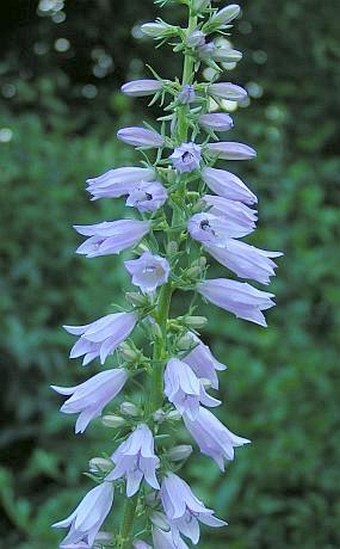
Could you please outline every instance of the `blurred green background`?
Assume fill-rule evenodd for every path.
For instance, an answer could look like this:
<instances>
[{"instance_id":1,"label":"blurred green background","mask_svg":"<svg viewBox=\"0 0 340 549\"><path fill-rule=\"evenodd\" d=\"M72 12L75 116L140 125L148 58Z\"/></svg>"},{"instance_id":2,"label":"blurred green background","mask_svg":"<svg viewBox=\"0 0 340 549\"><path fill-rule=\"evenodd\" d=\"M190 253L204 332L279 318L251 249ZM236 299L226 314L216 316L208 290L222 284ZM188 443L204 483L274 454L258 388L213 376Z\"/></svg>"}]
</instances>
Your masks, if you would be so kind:
<instances>
[{"instance_id":1,"label":"blurred green background","mask_svg":"<svg viewBox=\"0 0 340 549\"><path fill-rule=\"evenodd\" d=\"M56 547L60 534L50 530L50 523L69 514L92 484L82 474L89 458L110 447L105 429L98 424L89 428L84 438L73 435L73 419L58 414L59 399L49 390L49 383L67 385L96 372L96 365L85 372L67 358L71 340L61 329L62 323L81 324L103 315L112 301L121 300L129 280L121 268L121 258L111 257L89 261L73 255L78 241L71 224L89 223L120 216L123 203L106 201L90 202L84 190L84 180L114 166L133 164L133 151L117 142L114 131L121 125L136 124L155 113L146 114L146 101L131 101L119 94L119 86L128 79L147 76L145 60L167 78L180 72L180 59L165 48L155 51L150 42L140 37L139 25L157 16L152 0L69 0L2 0L0 6L1 45L0 80L1 335L1 397L0 548L47 549ZM265 330L235 319L213 307L201 307L210 319L204 337L220 360L230 366L221 376L224 407L218 414L232 430L252 439L254 444L239 451L235 462L222 477L214 464L202 455L189 461L186 474L198 494L221 516L230 522L229 528L203 532L202 549L294 548L340 548L339 349L339 254L338 247L340 162L339 152L340 81L339 0L251 0L241 2L244 17L235 24L234 45L245 52L244 60L228 78L247 87L251 99L249 108L236 111L233 138L252 144L258 151L258 160L251 165L234 167L259 194L260 224L252 241L262 247L285 251L273 289L277 295L278 308L268 314L269 328ZM163 11L164 19L183 23L184 10L180 6ZM119 522L119 510L110 516L109 526Z\"/></svg>"}]
</instances>

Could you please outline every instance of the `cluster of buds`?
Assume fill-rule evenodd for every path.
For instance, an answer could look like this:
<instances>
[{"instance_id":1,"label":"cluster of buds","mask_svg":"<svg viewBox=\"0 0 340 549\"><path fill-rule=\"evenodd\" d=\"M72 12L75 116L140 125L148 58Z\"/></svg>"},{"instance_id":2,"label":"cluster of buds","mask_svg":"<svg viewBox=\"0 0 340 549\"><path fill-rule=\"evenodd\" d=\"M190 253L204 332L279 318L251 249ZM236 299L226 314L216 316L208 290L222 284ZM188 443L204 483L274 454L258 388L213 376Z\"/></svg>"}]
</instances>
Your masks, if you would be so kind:
<instances>
[{"instance_id":1,"label":"cluster of buds","mask_svg":"<svg viewBox=\"0 0 340 549\"><path fill-rule=\"evenodd\" d=\"M102 424L116 433L112 454L92 458L89 472L97 483L68 518L55 524L56 528L70 528L60 548L115 547L119 549L148 549L187 548L189 543L198 544L201 523L218 529L226 524L199 500L185 481L177 473L193 452L192 445L182 444L169 448L169 433L176 433L181 420L201 452L213 460L223 472L225 463L234 459L234 449L251 441L232 432L209 410L222 404L212 393L219 388L218 372L226 369L214 356L198 334L208 320L196 314L194 305L177 317L169 317L173 292L191 292L244 320L267 326L263 311L273 306L273 294L260 290L244 279L267 285L275 272L274 259L282 254L259 249L241 240L253 232L257 223L256 195L237 175L216 165L221 161L251 160L257 155L252 147L232 140L220 141L217 134L233 130L233 119L223 108L223 101L244 102L248 92L236 84L219 80L225 65L239 61L243 55L230 46L219 46L218 37L226 34L241 10L236 4L217 10L210 0L177 0L188 7L188 28L168 24L160 19L142 26L143 32L157 41L168 42L185 57L182 82L162 79L154 72L152 78L127 82L121 91L129 97L151 97L151 104L159 100L165 107L165 115L159 119L161 129L148 126L123 128L118 131L118 139L140 150L143 156L141 165L115 168L86 182L92 200L126 198L127 218L74 227L85 239L76 252L89 258L117 254L129 249L133 256L123 263L137 291L128 293L126 310L117 309L86 325L65 327L77 340L69 354L72 359L83 357L83 366L99 358L102 367L115 357L117 366L104 370L77 386L68 388L52 386L55 391L67 398L60 410L67 414L79 414L75 427L76 433L83 433L91 421L100 416ZM112 507L114 496L126 500L120 532L109 534L101 529ZM242 280L207 277L209 256ZM132 381L142 388L136 397L120 403L119 396ZM200 83L196 78L202 64L214 68L212 81ZM147 338L140 350L132 339L137 330ZM211 112L212 102L220 107L219 112ZM165 4L170 0L158 0L158 4Z\"/></svg>"}]
</instances>

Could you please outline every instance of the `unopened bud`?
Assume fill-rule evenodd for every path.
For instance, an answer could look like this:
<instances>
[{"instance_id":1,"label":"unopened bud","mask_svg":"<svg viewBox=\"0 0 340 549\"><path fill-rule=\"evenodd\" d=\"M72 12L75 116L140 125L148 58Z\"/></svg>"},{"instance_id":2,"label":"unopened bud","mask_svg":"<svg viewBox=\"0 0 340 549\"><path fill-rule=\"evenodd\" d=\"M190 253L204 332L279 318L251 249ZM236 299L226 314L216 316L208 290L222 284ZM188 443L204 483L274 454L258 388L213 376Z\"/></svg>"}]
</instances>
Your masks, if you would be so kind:
<instances>
[{"instance_id":1,"label":"unopened bud","mask_svg":"<svg viewBox=\"0 0 340 549\"><path fill-rule=\"evenodd\" d=\"M137 307L142 307L147 305L148 304L148 300L146 296L142 294L135 292L127 292L126 294L126 298L130 304L131 304Z\"/></svg>"},{"instance_id":2,"label":"unopened bud","mask_svg":"<svg viewBox=\"0 0 340 549\"><path fill-rule=\"evenodd\" d=\"M140 353L129 346L129 344L125 342L119 348L120 353L123 359L127 362L136 362L140 357Z\"/></svg>"},{"instance_id":3,"label":"unopened bud","mask_svg":"<svg viewBox=\"0 0 340 549\"><path fill-rule=\"evenodd\" d=\"M204 327L207 324L208 320L206 317L200 316L186 316L184 320L185 325L190 328L195 329L200 329Z\"/></svg>"},{"instance_id":4,"label":"unopened bud","mask_svg":"<svg viewBox=\"0 0 340 549\"><path fill-rule=\"evenodd\" d=\"M194 48L201 45L205 44L205 35L202 31L196 30L195 30L188 35L187 40L187 46L191 48Z\"/></svg>"},{"instance_id":5,"label":"unopened bud","mask_svg":"<svg viewBox=\"0 0 340 549\"><path fill-rule=\"evenodd\" d=\"M154 421L158 423L161 423L166 419L167 415L162 409L160 409L155 412L154 411L153 417Z\"/></svg>"},{"instance_id":6,"label":"unopened bud","mask_svg":"<svg viewBox=\"0 0 340 549\"><path fill-rule=\"evenodd\" d=\"M120 406L120 411L122 414L134 417L136 417L139 415L140 411L136 405L130 402L123 402Z\"/></svg>"},{"instance_id":7,"label":"unopened bud","mask_svg":"<svg viewBox=\"0 0 340 549\"><path fill-rule=\"evenodd\" d=\"M214 51L213 55L213 59L218 62L232 63L236 63L240 61L242 59L243 55L240 51L229 48L219 48L217 47Z\"/></svg>"},{"instance_id":8,"label":"unopened bud","mask_svg":"<svg viewBox=\"0 0 340 549\"><path fill-rule=\"evenodd\" d=\"M126 420L120 416L118 416L113 414L110 414L102 416L101 421L104 426L111 428L119 428L123 427L126 423Z\"/></svg>"},{"instance_id":9,"label":"unopened bud","mask_svg":"<svg viewBox=\"0 0 340 549\"><path fill-rule=\"evenodd\" d=\"M192 266L188 269L186 273L188 277L192 278L196 278L201 275L203 271L206 266L206 262L207 262L206 258L202 256L192 264Z\"/></svg>"},{"instance_id":10,"label":"unopened bud","mask_svg":"<svg viewBox=\"0 0 340 549\"><path fill-rule=\"evenodd\" d=\"M168 455L169 459L176 462L182 461L186 459L192 454L193 450L193 449L191 445L179 445L169 450Z\"/></svg>"},{"instance_id":11,"label":"unopened bud","mask_svg":"<svg viewBox=\"0 0 340 549\"><path fill-rule=\"evenodd\" d=\"M152 22L146 23L141 26L141 31L146 35L152 38L157 39L161 39L177 35L179 31L178 27L168 24L163 21L158 21Z\"/></svg>"},{"instance_id":12,"label":"unopened bud","mask_svg":"<svg viewBox=\"0 0 340 549\"><path fill-rule=\"evenodd\" d=\"M231 4L220 10L213 15L209 23L213 25L218 27L226 25L236 18L239 14L241 10L240 6L236 4Z\"/></svg>"},{"instance_id":13,"label":"unopened bud","mask_svg":"<svg viewBox=\"0 0 340 549\"><path fill-rule=\"evenodd\" d=\"M102 472L106 473L110 471L113 467L113 463L111 460L99 457L94 457L96 458L92 458L89 462L89 468L90 472L96 473L97 472Z\"/></svg>"},{"instance_id":14,"label":"unopened bud","mask_svg":"<svg viewBox=\"0 0 340 549\"><path fill-rule=\"evenodd\" d=\"M177 344L177 348L182 351L187 351L193 347L194 345L194 340L191 334L187 333L178 340Z\"/></svg>"},{"instance_id":15,"label":"unopened bud","mask_svg":"<svg viewBox=\"0 0 340 549\"><path fill-rule=\"evenodd\" d=\"M164 514L160 512L156 511L151 514L150 519L154 525L164 531L170 531L170 527Z\"/></svg>"},{"instance_id":16,"label":"unopened bud","mask_svg":"<svg viewBox=\"0 0 340 549\"><path fill-rule=\"evenodd\" d=\"M210 7L210 0L193 0L193 10L196 12L200 12Z\"/></svg>"},{"instance_id":17,"label":"unopened bud","mask_svg":"<svg viewBox=\"0 0 340 549\"><path fill-rule=\"evenodd\" d=\"M174 411L170 411L167 415L167 419L174 421L179 421L181 419L181 415L180 414L177 410L172 410Z\"/></svg>"}]
</instances>

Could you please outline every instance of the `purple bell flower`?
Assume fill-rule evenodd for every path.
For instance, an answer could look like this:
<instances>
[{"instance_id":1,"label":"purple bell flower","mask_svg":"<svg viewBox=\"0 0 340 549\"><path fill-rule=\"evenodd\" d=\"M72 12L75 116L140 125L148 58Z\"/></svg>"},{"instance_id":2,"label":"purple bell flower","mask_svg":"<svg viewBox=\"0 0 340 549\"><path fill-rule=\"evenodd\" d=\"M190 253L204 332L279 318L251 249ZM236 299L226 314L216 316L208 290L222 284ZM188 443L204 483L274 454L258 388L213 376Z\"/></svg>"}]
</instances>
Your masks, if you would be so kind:
<instances>
[{"instance_id":1,"label":"purple bell flower","mask_svg":"<svg viewBox=\"0 0 340 549\"><path fill-rule=\"evenodd\" d=\"M196 94L194 90L194 86L192 85L186 84L184 85L183 85L181 90L178 94L177 98L180 103L184 105L190 104L190 103L194 102L196 98Z\"/></svg>"},{"instance_id":2,"label":"purple bell flower","mask_svg":"<svg viewBox=\"0 0 340 549\"><path fill-rule=\"evenodd\" d=\"M256 204L258 201L256 195L235 175L227 171L215 168L205 167L202 171L202 177L207 186L218 195L227 199L235 201L239 201L249 205Z\"/></svg>"},{"instance_id":3,"label":"purple bell flower","mask_svg":"<svg viewBox=\"0 0 340 549\"><path fill-rule=\"evenodd\" d=\"M132 276L132 283L140 288L143 293L150 294L154 292L161 285L167 282L169 277L170 269L168 261L160 256L151 254L150 252L144 252L138 259L126 261L124 263L125 267Z\"/></svg>"},{"instance_id":4,"label":"purple bell flower","mask_svg":"<svg viewBox=\"0 0 340 549\"><path fill-rule=\"evenodd\" d=\"M133 549L152 549L152 547L148 544L145 542L141 540L135 540L133 544Z\"/></svg>"},{"instance_id":5,"label":"purple bell flower","mask_svg":"<svg viewBox=\"0 0 340 549\"><path fill-rule=\"evenodd\" d=\"M174 166L178 171L180 173L191 172L198 168L200 164L201 158L201 147L192 142L184 143L174 149L174 151L170 157Z\"/></svg>"},{"instance_id":6,"label":"purple bell flower","mask_svg":"<svg viewBox=\"0 0 340 549\"><path fill-rule=\"evenodd\" d=\"M257 211L250 208L241 202L229 200L223 197L211 195L204 195L202 198L203 202L210 208L209 213L215 216L223 218L225 222L229 222L240 226L240 228L245 228L254 229L256 225L258 214L257 216Z\"/></svg>"},{"instance_id":7,"label":"purple bell flower","mask_svg":"<svg viewBox=\"0 0 340 549\"><path fill-rule=\"evenodd\" d=\"M195 373L197 377L207 379L211 382L211 386L215 389L218 389L219 383L216 371L222 371L226 369L226 366L216 360L216 359L211 352L208 346L203 343L195 334L189 332L193 342L197 344L196 347L182 360L187 364L188 364Z\"/></svg>"},{"instance_id":8,"label":"purple bell flower","mask_svg":"<svg viewBox=\"0 0 340 549\"><path fill-rule=\"evenodd\" d=\"M200 406L199 414L193 422L189 417L185 415L184 420L186 427L199 446L202 453L212 458L217 464L221 471L224 471L224 460L232 461L234 458L234 447L238 447L251 442L249 440L238 436L230 431L209 411Z\"/></svg>"},{"instance_id":9,"label":"purple bell flower","mask_svg":"<svg viewBox=\"0 0 340 549\"><path fill-rule=\"evenodd\" d=\"M135 312L127 313L116 313L107 315L90 324L82 326L71 326L67 325L63 326L66 331L73 335L80 336L79 340L75 344L71 350L70 354L70 358L77 358L84 355L83 365L86 365L99 356L102 365L108 357L130 334L134 328L138 317Z\"/></svg>"},{"instance_id":10,"label":"purple bell flower","mask_svg":"<svg viewBox=\"0 0 340 549\"><path fill-rule=\"evenodd\" d=\"M116 465L106 478L106 480L113 481L125 476L127 483L126 493L128 497L132 496L138 491L144 476L146 482L154 489L159 490L160 486L156 477L156 469L159 465L159 459L154 452L154 441L152 433L147 425L141 424L135 430L126 441L124 441L112 455L111 458Z\"/></svg>"},{"instance_id":11,"label":"purple bell flower","mask_svg":"<svg viewBox=\"0 0 340 549\"><path fill-rule=\"evenodd\" d=\"M177 530L169 525L166 529L155 526L152 532L152 536L154 547L154 549L189 549L186 543L181 539Z\"/></svg>"},{"instance_id":12,"label":"purple bell flower","mask_svg":"<svg viewBox=\"0 0 340 549\"><path fill-rule=\"evenodd\" d=\"M278 267L272 259L284 255L280 252L273 252L262 250L241 241L230 239L224 248L208 245L204 247L216 260L242 278L252 279L263 284L270 284L270 276L275 276L274 269Z\"/></svg>"},{"instance_id":13,"label":"purple bell flower","mask_svg":"<svg viewBox=\"0 0 340 549\"><path fill-rule=\"evenodd\" d=\"M174 526L181 534L189 538L195 544L199 542L200 533L199 522L212 527L221 527L227 524L214 516L214 511L205 507L203 503L196 497L187 483L178 476L173 473L168 473L165 477L161 486L160 495L163 507L170 524Z\"/></svg>"},{"instance_id":14,"label":"purple bell flower","mask_svg":"<svg viewBox=\"0 0 340 549\"><path fill-rule=\"evenodd\" d=\"M244 220L230 217L230 219L225 216L217 216L208 212L204 213L196 214L189 219L188 226L188 230L192 238L200 242L205 245L209 244L217 246L225 246L227 240L232 237L242 237L251 233L255 227L255 223L251 220Z\"/></svg>"},{"instance_id":15,"label":"purple bell flower","mask_svg":"<svg viewBox=\"0 0 340 549\"><path fill-rule=\"evenodd\" d=\"M205 44L205 34L201 31L197 29L196 29L189 34L187 38L187 46L191 48L195 48L201 46Z\"/></svg>"},{"instance_id":16,"label":"purple bell flower","mask_svg":"<svg viewBox=\"0 0 340 549\"><path fill-rule=\"evenodd\" d=\"M164 144L164 138L159 134L155 131L146 129L141 127L129 127L121 129L117 133L117 137L122 141L130 145L138 147L151 147L149 148L158 147L162 147Z\"/></svg>"},{"instance_id":17,"label":"purple bell flower","mask_svg":"<svg viewBox=\"0 0 340 549\"><path fill-rule=\"evenodd\" d=\"M70 527L68 534L59 546L65 548L76 544L76 547L81 547L81 543L88 544L88 547L92 548L95 539L112 506L114 494L113 485L108 482L104 482L91 490L84 498L78 506L69 517L52 525L55 528L66 528Z\"/></svg>"},{"instance_id":18,"label":"purple bell flower","mask_svg":"<svg viewBox=\"0 0 340 549\"><path fill-rule=\"evenodd\" d=\"M164 376L164 392L168 399L176 408L181 415L186 414L190 419L194 420L197 416L200 403L210 407L220 406L221 402L207 394L202 383L190 367L186 363L174 358L168 361Z\"/></svg>"},{"instance_id":19,"label":"purple bell flower","mask_svg":"<svg viewBox=\"0 0 340 549\"><path fill-rule=\"evenodd\" d=\"M256 151L249 146L241 143L235 142L219 142L215 143L207 143L205 151L206 155L224 160L247 160L252 159L256 157Z\"/></svg>"},{"instance_id":20,"label":"purple bell flower","mask_svg":"<svg viewBox=\"0 0 340 549\"><path fill-rule=\"evenodd\" d=\"M276 304L271 300L275 295L257 289L247 283L226 279L220 278L218 279L210 279L198 284L197 290L204 298L218 306L234 314L237 318L241 318L255 323L264 327L268 326L262 311L272 307Z\"/></svg>"},{"instance_id":21,"label":"purple bell flower","mask_svg":"<svg viewBox=\"0 0 340 549\"><path fill-rule=\"evenodd\" d=\"M121 91L125 94L131 97L142 97L152 95L161 89L163 85L162 81L157 80L153 79L142 79L140 80L136 80L129 82L125 84L121 87Z\"/></svg>"},{"instance_id":22,"label":"purple bell flower","mask_svg":"<svg viewBox=\"0 0 340 549\"><path fill-rule=\"evenodd\" d=\"M76 422L75 429L76 433L83 433L92 419L99 416L106 405L120 393L128 378L128 374L126 370L122 369L114 369L99 373L88 380L74 387L67 388L52 385L51 388L61 395L71 395L69 399L65 401L60 410L66 414L71 414L78 413L80 414Z\"/></svg>"},{"instance_id":23,"label":"purple bell flower","mask_svg":"<svg viewBox=\"0 0 340 549\"><path fill-rule=\"evenodd\" d=\"M124 219L110 222L104 222L92 225L75 225L74 228L79 234L90 237L75 251L79 254L84 255L91 258L113 254L117 254L124 250L137 244L150 230L150 223L147 221L143 221L131 219Z\"/></svg>"},{"instance_id":24,"label":"purple bell flower","mask_svg":"<svg viewBox=\"0 0 340 549\"><path fill-rule=\"evenodd\" d=\"M244 101L247 97L247 91L241 87L237 85L231 83L223 82L218 83L210 84L208 89L209 93L213 98L229 100L234 101L239 101L237 102Z\"/></svg>"},{"instance_id":25,"label":"purple bell flower","mask_svg":"<svg viewBox=\"0 0 340 549\"><path fill-rule=\"evenodd\" d=\"M123 168L112 169L97 177L87 180L87 190L92 196L92 201L101 198L117 198L129 194L139 181L151 181L155 179L155 171L151 168L127 167L121 167Z\"/></svg>"},{"instance_id":26,"label":"purple bell flower","mask_svg":"<svg viewBox=\"0 0 340 549\"><path fill-rule=\"evenodd\" d=\"M157 211L166 201L168 196L164 186L160 182L156 181L146 182L141 180L130 192L126 204L128 206L137 208L140 213L149 213Z\"/></svg>"},{"instance_id":27,"label":"purple bell flower","mask_svg":"<svg viewBox=\"0 0 340 549\"><path fill-rule=\"evenodd\" d=\"M198 120L199 124L204 128L209 131L213 131L220 132L227 131L233 128L234 124L233 120L230 115L224 113L220 113L209 113L201 115Z\"/></svg>"}]
</instances>

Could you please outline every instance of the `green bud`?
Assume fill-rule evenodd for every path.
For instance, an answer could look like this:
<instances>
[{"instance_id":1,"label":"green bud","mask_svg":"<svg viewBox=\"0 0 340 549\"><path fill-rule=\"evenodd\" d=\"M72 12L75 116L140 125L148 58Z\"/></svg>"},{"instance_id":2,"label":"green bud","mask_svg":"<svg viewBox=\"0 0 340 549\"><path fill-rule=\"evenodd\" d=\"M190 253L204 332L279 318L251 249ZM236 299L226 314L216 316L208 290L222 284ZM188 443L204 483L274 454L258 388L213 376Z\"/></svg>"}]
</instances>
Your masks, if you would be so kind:
<instances>
[{"instance_id":1,"label":"green bud","mask_svg":"<svg viewBox=\"0 0 340 549\"><path fill-rule=\"evenodd\" d=\"M167 415L167 419L171 420L172 421L179 421L181 419L181 415L180 414L177 410L172 410L174 411L170 411Z\"/></svg>"},{"instance_id":2,"label":"green bud","mask_svg":"<svg viewBox=\"0 0 340 549\"><path fill-rule=\"evenodd\" d=\"M211 19L210 23L216 26L222 26L226 25L236 18L240 13L241 9L239 5L235 4L231 4L220 10L213 15Z\"/></svg>"},{"instance_id":3,"label":"green bud","mask_svg":"<svg viewBox=\"0 0 340 549\"><path fill-rule=\"evenodd\" d=\"M113 462L111 460L99 457L94 457L96 458L92 458L89 462L89 468L90 472L96 473L97 472L102 472L106 473L112 470L113 466Z\"/></svg>"},{"instance_id":4,"label":"green bud","mask_svg":"<svg viewBox=\"0 0 340 549\"><path fill-rule=\"evenodd\" d=\"M193 262L191 267L186 271L186 275L190 278L195 278L199 277L202 273L206 266L206 258L203 256L197 260Z\"/></svg>"},{"instance_id":5,"label":"green bud","mask_svg":"<svg viewBox=\"0 0 340 549\"><path fill-rule=\"evenodd\" d=\"M177 348L182 351L187 351L194 347L194 340L191 334L187 333L178 340L177 344Z\"/></svg>"},{"instance_id":6,"label":"green bud","mask_svg":"<svg viewBox=\"0 0 340 549\"><path fill-rule=\"evenodd\" d=\"M112 414L110 414L102 416L101 421L104 426L111 428L120 428L126 425L126 420L120 416Z\"/></svg>"},{"instance_id":7,"label":"green bud","mask_svg":"<svg viewBox=\"0 0 340 549\"><path fill-rule=\"evenodd\" d=\"M201 12L207 9L211 4L211 0L193 0L192 6L194 11L197 12Z\"/></svg>"},{"instance_id":8,"label":"green bud","mask_svg":"<svg viewBox=\"0 0 340 549\"><path fill-rule=\"evenodd\" d=\"M158 21L146 23L141 26L141 31L146 35L152 38L157 39L161 39L177 35L179 31L178 27L168 24L165 22L160 20Z\"/></svg>"},{"instance_id":9,"label":"green bud","mask_svg":"<svg viewBox=\"0 0 340 549\"><path fill-rule=\"evenodd\" d=\"M147 305L148 303L148 298L142 294L135 292L126 292L126 297L129 303L137 307L142 307Z\"/></svg>"},{"instance_id":10,"label":"green bud","mask_svg":"<svg viewBox=\"0 0 340 549\"><path fill-rule=\"evenodd\" d=\"M160 423L164 422L167 416L165 412L161 409L160 409L153 413L153 418L155 422Z\"/></svg>"},{"instance_id":11,"label":"green bud","mask_svg":"<svg viewBox=\"0 0 340 549\"><path fill-rule=\"evenodd\" d=\"M206 317L200 316L188 316L184 318L184 324L189 328L196 329L200 329L204 327L207 324L208 320Z\"/></svg>"},{"instance_id":12,"label":"green bud","mask_svg":"<svg viewBox=\"0 0 340 549\"><path fill-rule=\"evenodd\" d=\"M140 358L141 352L137 351L130 347L128 343L124 342L119 348L120 353L122 357L126 362L131 363L137 362Z\"/></svg>"},{"instance_id":13,"label":"green bud","mask_svg":"<svg viewBox=\"0 0 340 549\"><path fill-rule=\"evenodd\" d=\"M138 407L134 404L130 402L123 402L120 406L120 411L122 414L134 417L137 417L140 413L140 411Z\"/></svg>"},{"instance_id":14,"label":"green bud","mask_svg":"<svg viewBox=\"0 0 340 549\"><path fill-rule=\"evenodd\" d=\"M169 450L168 455L169 459L173 461L177 462L185 460L192 454L193 450L193 449L191 445L179 445Z\"/></svg>"},{"instance_id":15,"label":"green bud","mask_svg":"<svg viewBox=\"0 0 340 549\"><path fill-rule=\"evenodd\" d=\"M236 63L240 61L242 59L243 55L240 51L234 49L228 48L216 48L213 54L213 56L214 60L218 62L229 63Z\"/></svg>"}]
</instances>

